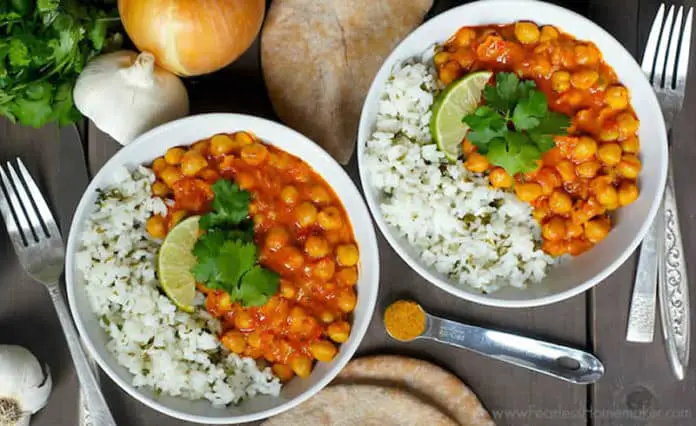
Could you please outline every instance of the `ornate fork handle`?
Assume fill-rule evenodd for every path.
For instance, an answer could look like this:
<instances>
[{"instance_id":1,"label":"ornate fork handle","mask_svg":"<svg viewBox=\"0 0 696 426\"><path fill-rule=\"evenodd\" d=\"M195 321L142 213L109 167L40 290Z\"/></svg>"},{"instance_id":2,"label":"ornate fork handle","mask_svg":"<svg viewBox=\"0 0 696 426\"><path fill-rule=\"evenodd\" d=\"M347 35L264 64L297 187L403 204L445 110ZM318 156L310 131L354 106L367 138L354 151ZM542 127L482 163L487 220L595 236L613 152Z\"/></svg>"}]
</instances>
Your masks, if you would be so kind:
<instances>
[{"instance_id":1,"label":"ornate fork handle","mask_svg":"<svg viewBox=\"0 0 696 426\"><path fill-rule=\"evenodd\" d=\"M661 243L658 266L659 270L659 288L663 333L666 337L670 362L677 377L681 380L685 377L685 367L688 363L690 339L688 277L686 267L686 261L679 224L672 172L670 168L664 196L663 237L659 239Z\"/></svg>"}]
</instances>

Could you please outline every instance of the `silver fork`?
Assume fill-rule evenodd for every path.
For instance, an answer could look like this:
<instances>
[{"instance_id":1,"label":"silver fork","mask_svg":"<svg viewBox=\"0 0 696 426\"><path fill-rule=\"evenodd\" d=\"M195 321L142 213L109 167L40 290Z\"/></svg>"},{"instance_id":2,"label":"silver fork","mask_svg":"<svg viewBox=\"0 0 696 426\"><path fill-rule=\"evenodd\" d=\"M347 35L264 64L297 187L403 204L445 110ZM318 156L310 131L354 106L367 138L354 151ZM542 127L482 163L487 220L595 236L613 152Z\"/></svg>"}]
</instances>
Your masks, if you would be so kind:
<instances>
[{"instance_id":1,"label":"silver fork","mask_svg":"<svg viewBox=\"0 0 696 426\"><path fill-rule=\"evenodd\" d=\"M62 239L54 218L38 187L20 159L16 159L18 173L9 161L6 165L6 170L0 166L0 212L5 223L8 234L20 263L31 278L44 284L52 299L74 363L80 385L84 393L94 424L101 426L116 426L114 420L80 343L79 338L60 290L59 281L63 268L65 252Z\"/></svg>"},{"instance_id":2,"label":"silver fork","mask_svg":"<svg viewBox=\"0 0 696 426\"><path fill-rule=\"evenodd\" d=\"M677 378L683 379L689 356L690 324L689 317L688 279L677 210L672 169L670 164L663 203L641 246L635 284L631 302L626 339L635 342L649 342L653 341L655 314L655 298L658 282L663 333L667 342L667 350L671 364ZM668 130L681 110L685 94L693 20L693 9L689 8L684 21L684 7L679 7L675 14L675 6L670 6L665 19L665 4L661 4L651 28L641 67L648 77L658 98Z\"/></svg>"}]
</instances>

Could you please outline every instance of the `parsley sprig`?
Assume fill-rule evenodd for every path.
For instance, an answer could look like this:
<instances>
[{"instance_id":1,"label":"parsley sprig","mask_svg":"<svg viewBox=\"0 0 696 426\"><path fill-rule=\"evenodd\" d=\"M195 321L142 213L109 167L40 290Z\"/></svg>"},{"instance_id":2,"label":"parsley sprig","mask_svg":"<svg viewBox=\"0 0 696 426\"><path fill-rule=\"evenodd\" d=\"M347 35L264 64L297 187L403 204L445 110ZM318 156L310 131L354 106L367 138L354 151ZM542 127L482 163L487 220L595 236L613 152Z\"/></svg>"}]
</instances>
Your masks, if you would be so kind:
<instances>
[{"instance_id":1,"label":"parsley sprig","mask_svg":"<svg viewBox=\"0 0 696 426\"><path fill-rule=\"evenodd\" d=\"M202 216L198 225L207 232L202 234L192 250L199 262L191 269L195 279L209 288L223 290L230 294L231 298L245 306L261 306L278 290L279 276L274 272L264 268L258 264L257 249L253 239L253 224L248 218L248 211L250 200L250 194L227 180L220 180L211 186L215 194L212 205L213 211Z\"/></svg>"},{"instance_id":2,"label":"parsley sprig","mask_svg":"<svg viewBox=\"0 0 696 426\"><path fill-rule=\"evenodd\" d=\"M549 110L546 96L536 86L533 80L520 80L515 73L496 73L496 86L486 86L483 94L486 103L461 120L471 128L466 137L478 148L478 152L487 156L490 162L505 169L511 175L528 172L534 170L543 153L555 147L554 136L566 134L571 120L565 115Z\"/></svg>"}]
</instances>

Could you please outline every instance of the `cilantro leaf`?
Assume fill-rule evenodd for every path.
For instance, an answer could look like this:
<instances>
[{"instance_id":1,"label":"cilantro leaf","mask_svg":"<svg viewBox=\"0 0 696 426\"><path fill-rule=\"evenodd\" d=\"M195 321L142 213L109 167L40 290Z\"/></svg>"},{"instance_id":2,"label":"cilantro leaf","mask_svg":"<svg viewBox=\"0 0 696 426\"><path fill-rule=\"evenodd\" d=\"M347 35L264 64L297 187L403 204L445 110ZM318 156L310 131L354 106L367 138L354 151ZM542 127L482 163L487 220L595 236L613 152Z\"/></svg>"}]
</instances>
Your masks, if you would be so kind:
<instances>
[{"instance_id":1,"label":"cilantro leaf","mask_svg":"<svg viewBox=\"0 0 696 426\"><path fill-rule=\"evenodd\" d=\"M520 81L519 77L514 73L496 73L496 86L487 86L484 90L484 98L487 104L504 115L508 115L517 103L519 99L525 98L530 90L536 87L535 81L530 80Z\"/></svg>"},{"instance_id":2,"label":"cilantro leaf","mask_svg":"<svg viewBox=\"0 0 696 426\"><path fill-rule=\"evenodd\" d=\"M248 191L240 190L239 186L224 179L220 179L212 185L215 196L212 206L214 211L206 214L201 217L199 224L200 227L205 230L215 226L226 226L237 225L248 217L248 206L250 202L250 195Z\"/></svg>"},{"instance_id":3,"label":"cilantro leaf","mask_svg":"<svg viewBox=\"0 0 696 426\"><path fill-rule=\"evenodd\" d=\"M525 134L517 132L507 132L505 139L497 139L490 144L487 156L491 163L504 168L507 172L513 175L534 170L537 160L541 159L541 151Z\"/></svg>"},{"instance_id":4,"label":"cilantro leaf","mask_svg":"<svg viewBox=\"0 0 696 426\"><path fill-rule=\"evenodd\" d=\"M477 146L481 153L487 152L487 145L492 139L503 136L507 130L506 124L504 118L494 110L487 106L481 106L472 114L466 116L461 120L471 128L466 137L476 146Z\"/></svg>"},{"instance_id":5,"label":"cilantro leaf","mask_svg":"<svg viewBox=\"0 0 696 426\"><path fill-rule=\"evenodd\" d=\"M519 101L514 110L512 117L512 121L516 130L525 130L535 128L540 124L540 120L544 118L548 111L548 106L546 96L541 92L535 89L529 91L527 96Z\"/></svg>"},{"instance_id":6,"label":"cilantro leaf","mask_svg":"<svg viewBox=\"0 0 696 426\"><path fill-rule=\"evenodd\" d=\"M552 111L549 111L534 130L536 133L551 135L563 135L567 133L567 130L570 126L571 122L570 117L560 113Z\"/></svg>"},{"instance_id":7,"label":"cilantro leaf","mask_svg":"<svg viewBox=\"0 0 696 426\"><path fill-rule=\"evenodd\" d=\"M263 268L259 266L255 266L247 272L242 278L239 289L241 298L245 306L259 306L265 304L268 298L277 292L279 287L279 275L272 271Z\"/></svg>"},{"instance_id":8,"label":"cilantro leaf","mask_svg":"<svg viewBox=\"0 0 696 426\"><path fill-rule=\"evenodd\" d=\"M216 259L216 268L219 273L219 281L236 286L239 281L244 274L256 264L256 245L233 240L231 241L226 241L221 248Z\"/></svg>"}]
</instances>

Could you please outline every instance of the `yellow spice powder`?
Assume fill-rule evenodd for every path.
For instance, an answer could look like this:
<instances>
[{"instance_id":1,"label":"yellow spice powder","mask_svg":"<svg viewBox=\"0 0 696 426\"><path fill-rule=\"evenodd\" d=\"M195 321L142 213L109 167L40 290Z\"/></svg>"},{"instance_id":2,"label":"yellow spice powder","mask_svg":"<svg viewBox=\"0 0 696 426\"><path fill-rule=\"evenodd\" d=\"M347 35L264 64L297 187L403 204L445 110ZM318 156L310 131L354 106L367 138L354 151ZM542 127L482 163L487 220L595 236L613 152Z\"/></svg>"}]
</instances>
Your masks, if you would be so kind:
<instances>
[{"instance_id":1,"label":"yellow spice powder","mask_svg":"<svg viewBox=\"0 0 696 426\"><path fill-rule=\"evenodd\" d=\"M384 321L385 327L391 336L397 340L406 341L412 340L422 334L425 330L426 320L425 314L420 305L412 301L400 300L390 305L386 310L384 314Z\"/></svg>"}]
</instances>

